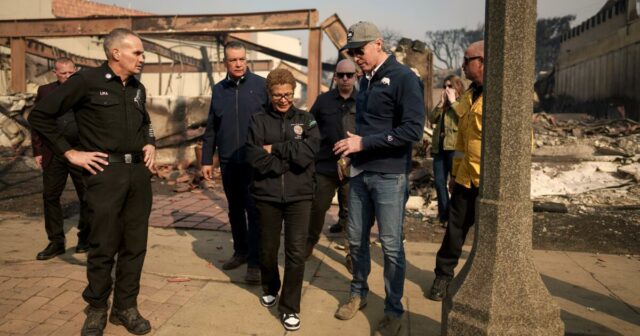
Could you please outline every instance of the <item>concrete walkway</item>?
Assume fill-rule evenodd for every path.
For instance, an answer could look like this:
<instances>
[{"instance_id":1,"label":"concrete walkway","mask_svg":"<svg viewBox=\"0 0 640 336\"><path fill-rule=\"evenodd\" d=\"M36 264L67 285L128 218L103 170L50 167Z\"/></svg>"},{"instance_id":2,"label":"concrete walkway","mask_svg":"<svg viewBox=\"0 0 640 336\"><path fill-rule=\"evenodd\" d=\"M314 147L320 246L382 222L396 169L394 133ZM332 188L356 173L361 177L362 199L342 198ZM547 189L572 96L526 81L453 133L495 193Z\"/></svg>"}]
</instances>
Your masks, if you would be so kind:
<instances>
[{"instance_id":1,"label":"concrete walkway","mask_svg":"<svg viewBox=\"0 0 640 336\"><path fill-rule=\"evenodd\" d=\"M243 284L245 267L231 271L222 271L221 264L232 254L231 234L225 229L224 204L208 213L189 229L172 227L177 217L174 209L160 209L184 199L183 211L209 211L199 206L203 198L193 194L185 194L177 199L157 198L152 220L168 223L151 229L138 306L143 315L151 320L154 335L285 335L274 308L268 310L259 304L260 287ZM80 295L86 283L84 255L72 254L76 241L75 218L67 221L68 252L49 261L35 261L35 255L47 244L42 219L26 218L14 213L0 213L0 335L78 335L83 321L85 304ZM534 251L535 263L545 283L561 308L568 335L640 335L640 256L623 256L547 251ZM351 321L340 321L332 317L339 303L347 298L350 276L342 264L344 252L336 249L334 242L324 238L307 264L302 298L301 329L293 334L302 335L369 335L383 314L383 286L380 247L374 245L370 287L369 305ZM408 266L405 286L403 335L440 335L441 304L423 297L434 277L433 270L437 244L407 242L405 246ZM124 328L108 324L106 335L128 335ZM197 225L210 227L198 230Z\"/></svg>"}]
</instances>

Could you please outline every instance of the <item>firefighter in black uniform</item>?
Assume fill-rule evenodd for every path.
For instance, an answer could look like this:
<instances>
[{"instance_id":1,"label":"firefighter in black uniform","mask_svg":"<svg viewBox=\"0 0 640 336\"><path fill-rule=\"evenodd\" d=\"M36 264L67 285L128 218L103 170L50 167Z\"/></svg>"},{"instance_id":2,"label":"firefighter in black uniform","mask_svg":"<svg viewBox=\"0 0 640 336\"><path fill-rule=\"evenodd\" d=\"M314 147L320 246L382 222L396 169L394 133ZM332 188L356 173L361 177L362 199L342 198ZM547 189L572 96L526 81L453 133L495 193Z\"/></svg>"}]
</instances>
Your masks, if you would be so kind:
<instances>
[{"instance_id":1,"label":"firefighter in black uniform","mask_svg":"<svg viewBox=\"0 0 640 336\"><path fill-rule=\"evenodd\" d=\"M86 198L89 210L90 233L87 266L88 284L82 295L88 303L87 316L82 329L81 335L102 335L107 322L108 300L113 286L113 305L109 321L118 325L124 325L129 332L140 335L148 333L151 329L149 321L143 318L137 309L137 298L140 287L140 278L147 245L148 222L152 201L149 169L154 163L155 151L153 130L145 106L146 95L144 86L133 76L141 73L144 62L144 50L140 38L130 30L120 28L112 30L103 43L108 60L102 66L76 73L57 89L56 94L47 96L32 110L29 120L34 129L40 133L57 153L67 158L71 163L84 168L84 179L87 187ZM80 150L73 150L56 126L56 118L70 109L74 109L80 138ZM115 263L115 286L110 275Z\"/></svg>"}]
</instances>

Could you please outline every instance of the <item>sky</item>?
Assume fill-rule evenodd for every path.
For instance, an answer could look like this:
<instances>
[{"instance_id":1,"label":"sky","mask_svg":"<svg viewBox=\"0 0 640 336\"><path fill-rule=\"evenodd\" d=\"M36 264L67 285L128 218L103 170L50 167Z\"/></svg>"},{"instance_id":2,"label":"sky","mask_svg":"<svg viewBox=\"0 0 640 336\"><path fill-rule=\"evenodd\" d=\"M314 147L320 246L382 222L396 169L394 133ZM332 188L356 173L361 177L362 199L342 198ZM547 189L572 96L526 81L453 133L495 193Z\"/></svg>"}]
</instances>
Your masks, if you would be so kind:
<instances>
[{"instance_id":1,"label":"sky","mask_svg":"<svg viewBox=\"0 0 640 336\"><path fill-rule=\"evenodd\" d=\"M101 3L110 4L160 14L215 14L270 11L316 8L319 13L319 23L336 12L347 27L359 21L370 21L376 23L380 29L389 29L397 32L403 37L424 40L426 31L462 28L474 29L484 21L485 1L477 0L350 0L255 0L251 1L207 0L93 0ZM576 25L594 15L604 4L607 0L537 0L538 18L562 16L571 14L578 16L572 25ZM323 36L323 49L322 58L326 60L337 55L336 49L327 38ZM307 32L299 31L286 34L300 38L303 45L303 56L306 56Z\"/></svg>"}]
</instances>

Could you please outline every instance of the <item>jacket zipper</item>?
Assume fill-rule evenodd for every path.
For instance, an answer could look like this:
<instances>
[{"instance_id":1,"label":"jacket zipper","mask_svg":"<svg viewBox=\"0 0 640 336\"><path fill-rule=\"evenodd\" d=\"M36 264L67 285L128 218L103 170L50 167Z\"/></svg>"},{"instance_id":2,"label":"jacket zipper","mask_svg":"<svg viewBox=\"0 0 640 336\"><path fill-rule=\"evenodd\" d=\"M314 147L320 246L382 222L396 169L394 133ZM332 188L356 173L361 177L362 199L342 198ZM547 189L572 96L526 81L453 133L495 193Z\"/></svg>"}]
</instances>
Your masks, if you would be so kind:
<instances>
[{"instance_id":1,"label":"jacket zipper","mask_svg":"<svg viewBox=\"0 0 640 336\"><path fill-rule=\"evenodd\" d=\"M285 122L286 114L282 116L281 131L281 141L285 141L286 136L285 133ZM286 202L285 191L285 183L284 179L286 172L281 175L281 176L282 198L283 202Z\"/></svg>"},{"instance_id":2,"label":"jacket zipper","mask_svg":"<svg viewBox=\"0 0 640 336\"><path fill-rule=\"evenodd\" d=\"M239 135L239 106L238 107L239 101L239 83L240 82L236 83L235 101L236 129L236 148L239 148L240 144ZM236 150L236 161L240 162L239 152L240 151Z\"/></svg>"},{"instance_id":3,"label":"jacket zipper","mask_svg":"<svg viewBox=\"0 0 640 336\"><path fill-rule=\"evenodd\" d=\"M122 88L123 96L123 103L125 115L126 132L125 135L125 148L128 143L129 145L129 128L130 130L129 123L127 106L126 87L126 83L123 83L123 90Z\"/></svg>"}]
</instances>

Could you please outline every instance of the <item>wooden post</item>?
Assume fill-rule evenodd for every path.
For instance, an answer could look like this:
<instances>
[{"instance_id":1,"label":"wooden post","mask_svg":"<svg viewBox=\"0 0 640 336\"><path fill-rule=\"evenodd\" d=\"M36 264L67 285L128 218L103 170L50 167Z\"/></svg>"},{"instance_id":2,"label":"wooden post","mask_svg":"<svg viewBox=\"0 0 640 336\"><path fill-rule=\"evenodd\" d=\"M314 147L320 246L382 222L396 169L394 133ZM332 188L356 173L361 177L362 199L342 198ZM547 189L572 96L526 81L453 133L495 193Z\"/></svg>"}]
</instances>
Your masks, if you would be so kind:
<instances>
[{"instance_id":1,"label":"wooden post","mask_svg":"<svg viewBox=\"0 0 640 336\"><path fill-rule=\"evenodd\" d=\"M306 104L308 109L312 106L319 94L321 81L321 50L322 32L319 27L310 28L309 35L307 73L308 77L307 90L307 97Z\"/></svg>"},{"instance_id":2,"label":"wooden post","mask_svg":"<svg viewBox=\"0 0 640 336\"><path fill-rule=\"evenodd\" d=\"M11 90L14 92L22 92L26 91L26 41L22 38L11 38L10 46L11 50Z\"/></svg>"}]
</instances>

